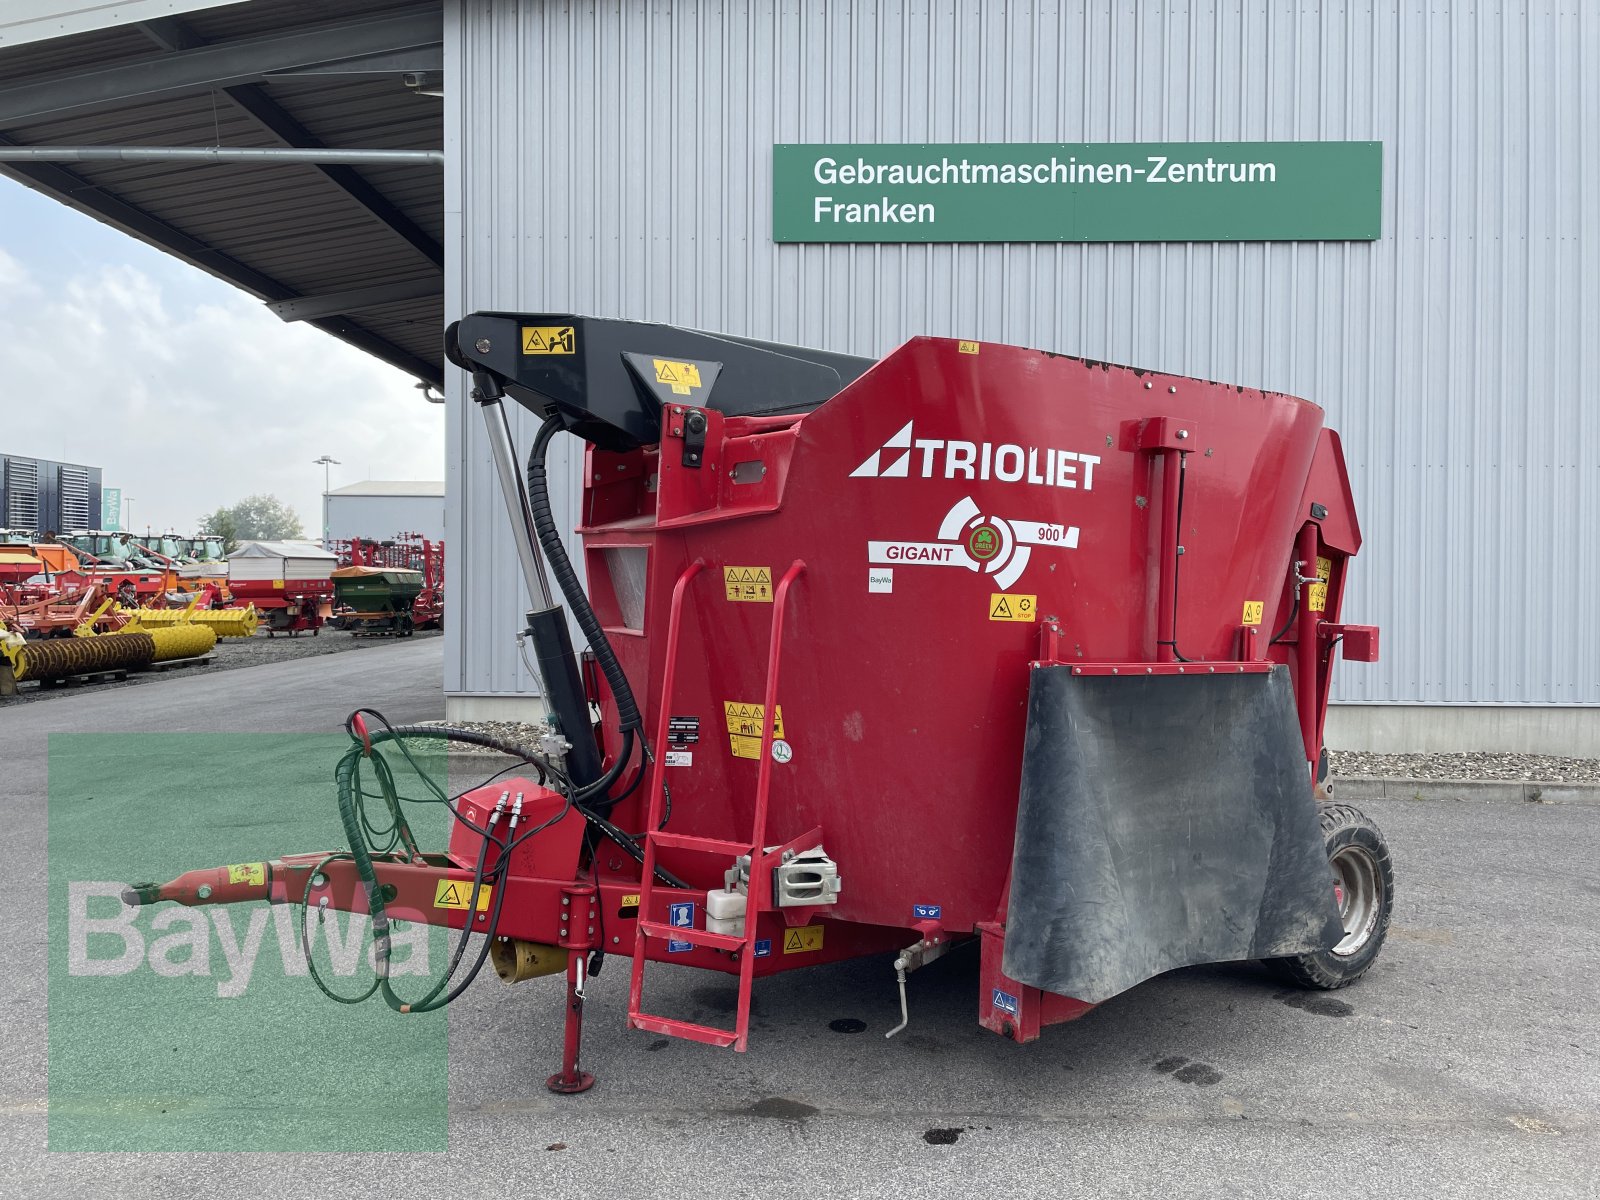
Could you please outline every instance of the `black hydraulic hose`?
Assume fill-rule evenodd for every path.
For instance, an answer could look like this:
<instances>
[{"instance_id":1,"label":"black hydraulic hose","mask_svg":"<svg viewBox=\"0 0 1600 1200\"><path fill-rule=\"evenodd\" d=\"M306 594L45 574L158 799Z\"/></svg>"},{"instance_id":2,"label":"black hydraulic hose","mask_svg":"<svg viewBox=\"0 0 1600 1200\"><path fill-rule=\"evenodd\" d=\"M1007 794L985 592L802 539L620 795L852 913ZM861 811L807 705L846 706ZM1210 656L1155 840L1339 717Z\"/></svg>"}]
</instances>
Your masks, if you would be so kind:
<instances>
[{"instance_id":1,"label":"black hydraulic hose","mask_svg":"<svg viewBox=\"0 0 1600 1200\"><path fill-rule=\"evenodd\" d=\"M530 451L527 467L527 480L530 505L540 546L562 593L590 644L617 703L620 728L624 733L643 730L642 719L631 687L564 549L552 514L544 459L550 441L562 425L558 417L549 417L543 424Z\"/></svg>"},{"instance_id":2,"label":"black hydraulic hose","mask_svg":"<svg viewBox=\"0 0 1600 1200\"><path fill-rule=\"evenodd\" d=\"M370 710L357 710L370 713L384 723L385 729L368 735L374 746L382 741L414 737L466 742L486 747L523 759L539 769L541 783L546 782L546 771L551 765L537 752L512 741L476 731L452 726L423 725L391 726L381 715ZM573 802L580 814L601 833L642 866L644 859L643 851L626 832L609 821L604 814L582 802L584 793L569 789L568 795L579 797ZM655 874L670 886L682 888L687 886L683 881L658 865ZM557 781L565 787L571 786L564 778ZM407 753L403 741L399 744L403 753ZM362 874L358 860L358 874ZM620 754L619 761L626 761Z\"/></svg>"},{"instance_id":3,"label":"black hydraulic hose","mask_svg":"<svg viewBox=\"0 0 1600 1200\"><path fill-rule=\"evenodd\" d=\"M1284 636L1294 623L1298 614L1300 585L1297 585L1295 591L1290 613L1283 626L1270 638L1269 645L1286 644L1295 644L1284 640Z\"/></svg>"},{"instance_id":4,"label":"black hydraulic hose","mask_svg":"<svg viewBox=\"0 0 1600 1200\"><path fill-rule=\"evenodd\" d=\"M420 1001L404 1002L392 989L386 964L380 976L380 984L386 1002L397 1012L406 1013L430 1012L447 1005L475 980L490 947L497 933L506 889L502 884L496 890L487 929L481 931L483 936L478 957L468 975L458 986L439 999L439 994L447 989L461 962L467 944L474 932L472 919L477 910L477 901L485 881L485 866L491 842L501 848L495 871L504 868L508 851L506 843L492 834L495 819L501 814L498 807L489 824L490 835L483 840L476 863L463 926L447 969L443 975Z\"/></svg>"},{"instance_id":5,"label":"black hydraulic hose","mask_svg":"<svg viewBox=\"0 0 1600 1200\"><path fill-rule=\"evenodd\" d=\"M576 794L579 800L586 800L597 795L601 797L600 802L607 814L620 797L612 799L604 795L618 778L632 756L635 737L633 729L623 729L622 733L623 741L615 760L602 776L579 789Z\"/></svg>"},{"instance_id":6,"label":"black hydraulic hose","mask_svg":"<svg viewBox=\"0 0 1600 1200\"><path fill-rule=\"evenodd\" d=\"M301 944L316 985L331 998L345 1004L358 1003L380 990L388 1006L402 1013L421 1013L443 1008L460 996L479 974L498 933L512 849L565 817L573 808L641 863L644 853L627 834L600 815L574 802L575 788L565 774L516 743L467 730L437 726L394 726L374 710L357 710L345 724L353 742L334 769L339 812L351 849L326 856L309 876L302 899ZM374 831L364 812L358 779L360 758L372 754L374 745L394 740L415 769L416 763L402 739L409 737L468 741L520 757L553 776L566 801L558 813L519 834L514 831L521 804L516 806L504 837L496 834L495 826L504 812L504 796L483 829L464 817L437 786L430 785L455 818L477 831L483 839L475 866L465 922L445 973L419 1001L407 1002L394 992L391 982L391 928L368 837L374 833L392 834L393 830ZM306 919L312 885L329 862L349 857L365 893L372 926L375 979L372 987L357 996L342 996L327 986L315 969ZM486 883L496 888L486 928L475 930L472 918L477 909L477 899ZM483 935L479 951L466 977L451 989L450 984L462 962L468 941L475 932ZM369 712L384 727L375 732L356 727L359 712ZM398 824L403 825L392 785L383 788ZM680 888L686 886L669 872L656 868L663 881ZM486 870L491 844L498 849L495 864ZM390 776L385 765L379 776Z\"/></svg>"},{"instance_id":7,"label":"black hydraulic hose","mask_svg":"<svg viewBox=\"0 0 1600 1200\"><path fill-rule=\"evenodd\" d=\"M387 727L383 740L407 737L432 738L467 743L494 750L523 760L536 768L539 774L538 782L544 784L547 780L547 760L541 753L514 741L474 730L445 725L404 725ZM381 735L373 734L372 738L375 743Z\"/></svg>"}]
</instances>

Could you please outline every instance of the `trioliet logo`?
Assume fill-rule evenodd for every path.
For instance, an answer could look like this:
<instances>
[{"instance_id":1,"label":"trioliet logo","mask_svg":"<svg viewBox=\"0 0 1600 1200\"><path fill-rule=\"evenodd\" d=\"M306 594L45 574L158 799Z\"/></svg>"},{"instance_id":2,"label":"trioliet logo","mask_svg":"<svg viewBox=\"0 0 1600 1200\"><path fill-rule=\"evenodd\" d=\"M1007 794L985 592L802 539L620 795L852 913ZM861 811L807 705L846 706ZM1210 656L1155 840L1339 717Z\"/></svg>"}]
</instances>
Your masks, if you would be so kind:
<instances>
[{"instance_id":1,"label":"trioliet logo","mask_svg":"<svg viewBox=\"0 0 1600 1200\"><path fill-rule=\"evenodd\" d=\"M1022 483L1058 488L1092 490L1095 467L1101 462L1100 456L1056 448L1026 447L1017 444L914 437L913 422L908 422L849 474L851 478L937 478Z\"/></svg>"}]
</instances>

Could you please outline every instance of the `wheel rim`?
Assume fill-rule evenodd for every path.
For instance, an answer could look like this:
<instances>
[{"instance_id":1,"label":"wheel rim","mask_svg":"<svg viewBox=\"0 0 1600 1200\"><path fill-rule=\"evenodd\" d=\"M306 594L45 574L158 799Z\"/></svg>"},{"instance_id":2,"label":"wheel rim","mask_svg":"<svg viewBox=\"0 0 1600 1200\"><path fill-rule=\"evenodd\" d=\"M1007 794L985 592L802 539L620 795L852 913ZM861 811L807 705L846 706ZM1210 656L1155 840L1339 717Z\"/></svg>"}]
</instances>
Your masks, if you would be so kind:
<instances>
[{"instance_id":1,"label":"wheel rim","mask_svg":"<svg viewBox=\"0 0 1600 1200\"><path fill-rule=\"evenodd\" d=\"M1336 852L1331 861L1335 891L1344 937L1333 949L1333 954L1345 957L1356 955L1370 942L1375 933L1383 907L1384 889L1382 874L1371 851L1360 845L1347 845Z\"/></svg>"}]
</instances>

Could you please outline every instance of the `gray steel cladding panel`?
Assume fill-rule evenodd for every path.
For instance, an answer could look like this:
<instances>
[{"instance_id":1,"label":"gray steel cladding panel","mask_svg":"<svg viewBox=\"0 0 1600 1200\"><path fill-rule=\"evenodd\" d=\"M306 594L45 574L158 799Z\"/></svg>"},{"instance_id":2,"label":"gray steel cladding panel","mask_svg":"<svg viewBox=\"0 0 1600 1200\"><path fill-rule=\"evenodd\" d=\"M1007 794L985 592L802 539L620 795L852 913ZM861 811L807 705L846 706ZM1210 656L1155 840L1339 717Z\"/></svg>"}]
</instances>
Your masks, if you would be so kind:
<instances>
[{"instance_id":1,"label":"gray steel cladding panel","mask_svg":"<svg viewBox=\"0 0 1600 1200\"><path fill-rule=\"evenodd\" d=\"M1339 665L1335 697L1363 701L1600 704L1600 625L1579 619L1579 598L1600 591L1600 558L1577 551L1600 504L1600 407L1584 401L1600 366L1600 186L1600 71L1600 6L1350 4L913 2L596 4L480 0L447 4L447 218L457 263L446 314L488 309L571 312L668 323L876 357L915 333L997 340L1288 392L1319 402L1343 437L1367 543L1353 569L1345 617L1384 627L1384 662ZM1383 142L1383 239L1369 244L775 245L771 238L771 145L781 142L1319 140ZM506 650L518 603L487 454L452 370L451 466L466 621L454 624L446 680L452 691L515 692L529 681ZM576 504L576 471L555 477Z\"/></svg>"}]
</instances>

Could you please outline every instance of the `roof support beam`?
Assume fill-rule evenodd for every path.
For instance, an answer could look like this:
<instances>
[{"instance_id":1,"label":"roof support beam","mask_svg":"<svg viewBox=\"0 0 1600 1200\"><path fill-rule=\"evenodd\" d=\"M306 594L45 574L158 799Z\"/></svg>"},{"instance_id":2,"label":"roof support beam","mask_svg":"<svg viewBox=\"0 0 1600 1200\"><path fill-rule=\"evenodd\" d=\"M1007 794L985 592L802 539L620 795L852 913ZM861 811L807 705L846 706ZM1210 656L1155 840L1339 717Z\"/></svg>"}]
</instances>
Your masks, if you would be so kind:
<instances>
[{"instance_id":1,"label":"roof support beam","mask_svg":"<svg viewBox=\"0 0 1600 1200\"><path fill-rule=\"evenodd\" d=\"M349 165L342 166L318 165L325 176L434 265L443 269L443 247L412 221ZM234 105L250 116L285 148L302 149L327 148L273 100L264 88L255 84L241 84L222 89ZM173 17L141 24L140 29L157 44L170 49L181 49L207 44L189 26Z\"/></svg>"},{"instance_id":2,"label":"roof support beam","mask_svg":"<svg viewBox=\"0 0 1600 1200\"><path fill-rule=\"evenodd\" d=\"M443 277L431 277L422 279L381 284L368 287L269 302L266 307L285 322L307 321L327 316L344 315L392 303L443 296Z\"/></svg>"},{"instance_id":3,"label":"roof support beam","mask_svg":"<svg viewBox=\"0 0 1600 1200\"><path fill-rule=\"evenodd\" d=\"M315 168L435 266L443 270L444 252L442 246L383 195L351 166L320 164ZM261 86L250 84L223 89L229 99L287 147L322 149L324 145L274 101Z\"/></svg>"},{"instance_id":4,"label":"roof support beam","mask_svg":"<svg viewBox=\"0 0 1600 1200\"><path fill-rule=\"evenodd\" d=\"M309 148L295 147L185 147L163 146L36 146L18 147L0 146L0 162L93 162L263 165L267 164L322 165L413 166L441 168L445 165L443 151Z\"/></svg>"},{"instance_id":5,"label":"roof support beam","mask_svg":"<svg viewBox=\"0 0 1600 1200\"><path fill-rule=\"evenodd\" d=\"M209 44L172 52L150 59L73 72L0 88L0 128L57 117L97 107L249 82L271 73L330 61L436 44L442 41L442 19L436 5L316 27L297 29L250 39Z\"/></svg>"},{"instance_id":6,"label":"roof support beam","mask_svg":"<svg viewBox=\"0 0 1600 1200\"><path fill-rule=\"evenodd\" d=\"M157 17L148 20L137 22L135 27L148 38L163 49L169 51L180 51L194 48L205 44L204 40L194 33L182 22L172 17Z\"/></svg>"},{"instance_id":7,"label":"roof support beam","mask_svg":"<svg viewBox=\"0 0 1600 1200\"><path fill-rule=\"evenodd\" d=\"M213 275L271 302L295 298L296 293L286 285L210 247L156 217L101 190L69 170L49 163L16 164L5 167L3 172L45 190L66 203L151 244L187 260ZM443 387L443 370L343 317L314 318L310 323L415 377ZM0 145L15 144L0 135Z\"/></svg>"}]
</instances>

